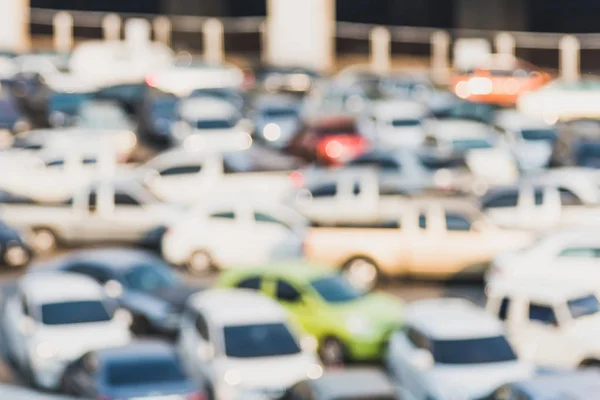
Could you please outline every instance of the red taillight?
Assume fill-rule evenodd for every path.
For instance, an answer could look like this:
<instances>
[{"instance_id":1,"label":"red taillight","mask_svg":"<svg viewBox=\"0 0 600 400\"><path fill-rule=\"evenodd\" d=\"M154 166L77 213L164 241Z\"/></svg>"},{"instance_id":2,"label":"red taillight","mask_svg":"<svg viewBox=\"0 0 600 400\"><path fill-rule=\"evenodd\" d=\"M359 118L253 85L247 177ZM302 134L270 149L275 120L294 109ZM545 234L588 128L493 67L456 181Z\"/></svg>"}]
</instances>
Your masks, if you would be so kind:
<instances>
[{"instance_id":1,"label":"red taillight","mask_svg":"<svg viewBox=\"0 0 600 400\"><path fill-rule=\"evenodd\" d=\"M156 87L157 85L157 79L156 75L152 74L150 74L146 76L146 84L151 87Z\"/></svg>"},{"instance_id":2,"label":"red taillight","mask_svg":"<svg viewBox=\"0 0 600 400\"><path fill-rule=\"evenodd\" d=\"M332 159L336 159L340 158L343 154L345 149L343 144L336 140L332 140L327 143L325 147L325 152L326 156Z\"/></svg>"},{"instance_id":3,"label":"red taillight","mask_svg":"<svg viewBox=\"0 0 600 400\"><path fill-rule=\"evenodd\" d=\"M299 171L294 171L289 174L289 179L292 184L294 188L298 189L304 186L305 182L305 179L303 174Z\"/></svg>"},{"instance_id":4,"label":"red taillight","mask_svg":"<svg viewBox=\"0 0 600 400\"><path fill-rule=\"evenodd\" d=\"M187 396L186 399L187 400L206 400L206 396L202 393L198 392L199 393L193 393Z\"/></svg>"}]
</instances>

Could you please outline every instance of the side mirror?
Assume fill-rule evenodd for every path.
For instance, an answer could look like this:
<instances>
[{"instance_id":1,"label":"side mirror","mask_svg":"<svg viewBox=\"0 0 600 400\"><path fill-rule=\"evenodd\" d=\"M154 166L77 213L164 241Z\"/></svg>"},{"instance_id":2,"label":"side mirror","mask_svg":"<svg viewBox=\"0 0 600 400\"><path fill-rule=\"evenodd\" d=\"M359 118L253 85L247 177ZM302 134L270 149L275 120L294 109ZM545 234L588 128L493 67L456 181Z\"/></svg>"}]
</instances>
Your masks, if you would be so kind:
<instances>
[{"instance_id":1,"label":"side mirror","mask_svg":"<svg viewBox=\"0 0 600 400\"><path fill-rule=\"evenodd\" d=\"M203 361L208 361L214 358L215 354L215 349L213 345L209 343L204 342L204 343L199 344L197 351L198 357Z\"/></svg>"},{"instance_id":2,"label":"side mirror","mask_svg":"<svg viewBox=\"0 0 600 400\"><path fill-rule=\"evenodd\" d=\"M414 353L411 359L411 363L416 370L424 371L430 369L435 363L432 355L430 351L423 349L417 349Z\"/></svg>"},{"instance_id":3,"label":"side mirror","mask_svg":"<svg viewBox=\"0 0 600 400\"><path fill-rule=\"evenodd\" d=\"M21 334L25 336L29 336L33 334L34 333L36 324L35 321L32 317L23 315L18 322L18 329Z\"/></svg>"},{"instance_id":4,"label":"side mirror","mask_svg":"<svg viewBox=\"0 0 600 400\"><path fill-rule=\"evenodd\" d=\"M104 285L104 289L107 296L113 298L119 298L123 293L123 288L122 284L117 281L113 280L108 280Z\"/></svg>"}]
</instances>

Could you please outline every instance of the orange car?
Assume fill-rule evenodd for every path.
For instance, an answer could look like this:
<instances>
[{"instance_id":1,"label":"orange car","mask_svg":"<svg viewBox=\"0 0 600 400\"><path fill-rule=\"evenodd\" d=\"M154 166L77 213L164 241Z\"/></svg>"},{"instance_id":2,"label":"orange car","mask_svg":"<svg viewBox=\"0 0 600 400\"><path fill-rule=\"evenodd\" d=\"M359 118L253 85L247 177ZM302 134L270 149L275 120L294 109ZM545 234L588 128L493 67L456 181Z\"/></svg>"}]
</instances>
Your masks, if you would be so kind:
<instances>
[{"instance_id":1,"label":"orange car","mask_svg":"<svg viewBox=\"0 0 600 400\"><path fill-rule=\"evenodd\" d=\"M528 63L513 57L496 56L491 58L488 65L458 73L453 78L453 91L458 97L472 101L505 105L514 105L518 97L523 93L537 89L549 81L552 77L547 73Z\"/></svg>"}]
</instances>

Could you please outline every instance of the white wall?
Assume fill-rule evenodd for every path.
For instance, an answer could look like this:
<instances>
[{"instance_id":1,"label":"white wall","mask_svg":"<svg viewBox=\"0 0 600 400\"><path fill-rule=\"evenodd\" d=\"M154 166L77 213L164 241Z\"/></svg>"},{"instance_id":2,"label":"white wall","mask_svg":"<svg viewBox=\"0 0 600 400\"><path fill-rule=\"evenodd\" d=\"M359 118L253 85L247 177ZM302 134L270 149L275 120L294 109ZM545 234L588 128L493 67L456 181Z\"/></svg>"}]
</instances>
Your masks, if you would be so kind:
<instances>
[{"instance_id":1,"label":"white wall","mask_svg":"<svg viewBox=\"0 0 600 400\"><path fill-rule=\"evenodd\" d=\"M271 64L282 66L303 66L325 71L332 67L334 54L335 0L267 0L267 52L266 59Z\"/></svg>"},{"instance_id":2,"label":"white wall","mask_svg":"<svg viewBox=\"0 0 600 400\"><path fill-rule=\"evenodd\" d=\"M28 24L29 18L29 0L0 0L0 50L24 51L28 49L29 45L29 28Z\"/></svg>"}]
</instances>

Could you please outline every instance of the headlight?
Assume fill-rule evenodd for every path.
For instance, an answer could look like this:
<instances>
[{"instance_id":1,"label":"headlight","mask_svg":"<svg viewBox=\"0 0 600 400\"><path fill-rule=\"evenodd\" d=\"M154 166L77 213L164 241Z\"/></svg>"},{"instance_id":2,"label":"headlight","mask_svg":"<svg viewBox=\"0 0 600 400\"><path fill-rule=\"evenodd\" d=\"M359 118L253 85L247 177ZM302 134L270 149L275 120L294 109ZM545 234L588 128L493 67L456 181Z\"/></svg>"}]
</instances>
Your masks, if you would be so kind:
<instances>
[{"instance_id":1,"label":"headlight","mask_svg":"<svg viewBox=\"0 0 600 400\"><path fill-rule=\"evenodd\" d=\"M38 358L43 359L49 359L54 358L57 356L58 352L56 347L50 343L46 342L40 342L35 348L35 354Z\"/></svg>"},{"instance_id":2,"label":"headlight","mask_svg":"<svg viewBox=\"0 0 600 400\"><path fill-rule=\"evenodd\" d=\"M319 379L323 374L323 369L320 365L316 364L312 364L308 367L307 372L307 377L310 379Z\"/></svg>"},{"instance_id":3,"label":"headlight","mask_svg":"<svg viewBox=\"0 0 600 400\"><path fill-rule=\"evenodd\" d=\"M123 151L128 151L132 149L137 143L137 139L135 133L131 132L127 132L126 134L119 138L119 149Z\"/></svg>"},{"instance_id":4,"label":"headlight","mask_svg":"<svg viewBox=\"0 0 600 400\"><path fill-rule=\"evenodd\" d=\"M347 317L345 322L346 327L351 334L365 336L371 334L373 331L373 327L371 321L366 318L362 316L356 315L352 315Z\"/></svg>"},{"instance_id":5,"label":"headlight","mask_svg":"<svg viewBox=\"0 0 600 400\"><path fill-rule=\"evenodd\" d=\"M229 369L224 375L224 381L227 385L232 386L237 386L241 381L241 377L240 372L234 369Z\"/></svg>"},{"instance_id":6,"label":"headlight","mask_svg":"<svg viewBox=\"0 0 600 400\"><path fill-rule=\"evenodd\" d=\"M281 128L275 123L268 123L263 129L263 135L266 140L270 141L274 141L278 140L281 136Z\"/></svg>"}]
</instances>

